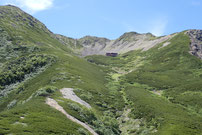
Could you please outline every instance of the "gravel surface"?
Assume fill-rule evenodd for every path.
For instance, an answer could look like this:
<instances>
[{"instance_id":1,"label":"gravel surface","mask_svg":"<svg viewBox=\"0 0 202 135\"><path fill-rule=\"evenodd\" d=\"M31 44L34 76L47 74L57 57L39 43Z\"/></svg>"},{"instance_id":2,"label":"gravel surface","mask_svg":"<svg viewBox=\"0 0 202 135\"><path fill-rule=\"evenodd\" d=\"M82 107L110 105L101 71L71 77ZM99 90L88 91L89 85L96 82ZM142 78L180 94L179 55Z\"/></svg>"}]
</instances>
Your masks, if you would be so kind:
<instances>
[{"instance_id":1,"label":"gravel surface","mask_svg":"<svg viewBox=\"0 0 202 135\"><path fill-rule=\"evenodd\" d=\"M64 88L59 91L62 93L62 94L64 98L69 99L82 105L83 105L88 108L91 108L91 106L86 102L79 98L74 92L72 88Z\"/></svg>"}]
</instances>

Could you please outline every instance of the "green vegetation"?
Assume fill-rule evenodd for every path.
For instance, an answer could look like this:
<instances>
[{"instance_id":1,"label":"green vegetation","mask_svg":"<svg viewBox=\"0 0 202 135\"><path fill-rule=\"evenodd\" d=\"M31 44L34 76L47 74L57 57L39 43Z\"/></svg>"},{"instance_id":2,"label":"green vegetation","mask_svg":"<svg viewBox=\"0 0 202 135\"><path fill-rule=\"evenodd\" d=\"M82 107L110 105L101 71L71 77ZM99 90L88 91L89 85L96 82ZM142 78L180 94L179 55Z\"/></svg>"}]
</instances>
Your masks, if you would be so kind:
<instances>
[{"instance_id":1,"label":"green vegetation","mask_svg":"<svg viewBox=\"0 0 202 135\"><path fill-rule=\"evenodd\" d=\"M140 128L127 132L138 134L200 134L202 130L201 127L202 120L201 109L201 100L202 102L201 93L202 93L201 88L202 81L201 74L202 61L196 57L189 54L189 45L190 41L188 36L183 33L180 33L170 40L170 45L160 48L164 44L162 43L146 52L136 51L132 51L115 58L102 56L89 56L85 58L89 61L96 64L115 69L116 73L111 76L116 80L118 79L122 87L123 96L125 100L128 100L129 108L132 110L129 116L134 119L144 119L147 121L140 124ZM161 96L153 94L156 91L162 91Z\"/></svg>"},{"instance_id":2,"label":"green vegetation","mask_svg":"<svg viewBox=\"0 0 202 135\"><path fill-rule=\"evenodd\" d=\"M20 80L15 79L10 83L5 83L12 86L14 81L16 84L9 93L1 99L0 106L1 122L0 133L3 134L46 134L75 134L84 133L82 127L74 124L62 114L46 105L44 103L46 96L52 96L53 93L43 88L46 86L53 86L59 88L54 90L56 94L60 88L73 88L82 90L76 93L87 101L95 110L96 118L101 117L105 111L111 110L112 115L123 108L123 104L120 104L122 99L116 99L118 102L111 101L111 95L115 97L119 93L109 94L110 92L106 85L110 78L107 72L112 69L97 66L93 64L89 63L85 60L71 55L74 54L68 47L60 43L41 23L34 19L28 19L31 17L14 7L1 7L0 10L4 10L7 14L1 19L1 28L8 33L12 46L10 54L14 54L17 52L12 49L13 48L22 46L27 48L31 47L38 47L33 51L25 51L24 47L17 56L13 55L6 64L5 61L2 61L3 67L8 70L7 65L12 67L13 71L11 74L16 74L16 72L14 71L23 72L22 79ZM109 123L107 117L104 123L104 117L94 123L95 127L100 133L105 134L106 132L118 134L119 132L117 126L114 128L109 124L113 124L113 122ZM23 113L31 117L24 117L23 122L16 118L19 115L13 115L13 111L17 114L23 111ZM38 68L41 69L41 67L46 67L42 72L37 72L37 74L26 79L26 74L35 74ZM82 121L88 120L90 116L89 112L84 110L85 117ZM2 86L2 91L9 91ZM30 26L29 22L34 24L36 26ZM20 57L16 60L14 60L15 56ZM12 16L16 13L18 17ZM70 106L68 110L73 110ZM12 23L17 24L13 27ZM42 96L34 96L38 94ZM11 123L19 123L16 125ZM24 127L21 125L28 125ZM23 20L27 20L27 23ZM12 62L14 66L11 66ZM1 72L6 74L7 72ZM102 124L100 126L100 120Z\"/></svg>"},{"instance_id":3,"label":"green vegetation","mask_svg":"<svg viewBox=\"0 0 202 135\"><path fill-rule=\"evenodd\" d=\"M96 55L92 56L87 56L86 58L89 62L94 63L98 65L102 65L107 66L111 65L112 66L117 66L121 63L118 62L120 62L120 58L118 57L108 57L100 55Z\"/></svg>"},{"instance_id":4,"label":"green vegetation","mask_svg":"<svg viewBox=\"0 0 202 135\"><path fill-rule=\"evenodd\" d=\"M9 62L5 64L1 70L0 75L0 82L2 89L3 87L4 86L9 85L13 83L20 82L25 79L26 75L27 75L33 72L36 72L37 69L42 67L53 62L53 58L47 56L41 55L31 55L27 57L22 57Z\"/></svg>"},{"instance_id":5,"label":"green vegetation","mask_svg":"<svg viewBox=\"0 0 202 135\"><path fill-rule=\"evenodd\" d=\"M132 51L121 55L117 57L109 57L97 55L89 56L81 58L74 55L79 53L80 45L76 46L71 39L54 35L39 21L15 7L8 6L0 7L0 96L0 134L44 134L90 134L86 129L68 119L60 112L45 104L45 99L48 97L55 99L65 110L68 113L79 120L91 126L97 133L102 135L125 134L149 134L166 135L175 134L180 135L201 134L202 130L202 93L201 89L202 85L202 61L196 57L189 54L189 37L182 32L178 34L170 40L168 46L162 47L162 43L145 52L140 50ZM93 107L89 109L70 100L64 99L59 91L62 88L73 88L78 96ZM129 33L125 38L126 41L134 40L134 33ZM90 44L94 44L95 37L89 40ZM150 35L151 40L156 38ZM102 39L103 43L108 39ZM77 52L72 52L75 48Z\"/></svg>"},{"instance_id":6,"label":"green vegetation","mask_svg":"<svg viewBox=\"0 0 202 135\"><path fill-rule=\"evenodd\" d=\"M25 134L23 135L34 134L76 134L80 134L81 127L85 132L89 133L79 125L76 124L70 121L60 112L50 107L44 103L44 98L35 98L34 100L30 100L30 101L11 110L3 112L0 115L0 133L3 134L13 134L20 135Z\"/></svg>"},{"instance_id":7,"label":"green vegetation","mask_svg":"<svg viewBox=\"0 0 202 135\"><path fill-rule=\"evenodd\" d=\"M154 90L164 90L164 96L168 98L171 102L175 103L180 104L187 107L191 105L198 114L202 106L200 101L202 100L201 95L201 89L202 79L200 75L201 73L202 61L194 56L192 56L188 53L189 49L189 39L184 33L179 34L170 41L171 43L168 47L163 48L158 51L157 47L152 49L146 53L148 63L141 67L141 69L137 71L129 73L126 77L128 82L131 83L137 82L141 84L146 84L154 88ZM199 93L198 96L195 96L195 92ZM186 94L188 91L190 94Z\"/></svg>"},{"instance_id":8,"label":"green vegetation","mask_svg":"<svg viewBox=\"0 0 202 135\"><path fill-rule=\"evenodd\" d=\"M76 118L81 121L84 122L88 123L98 134L103 135L111 135L120 134L118 123L113 114L109 112L105 112L103 116L101 116L97 115L95 111L91 110L89 110L86 108L78 104L71 101L62 99L60 97L59 103L68 113Z\"/></svg>"},{"instance_id":9,"label":"green vegetation","mask_svg":"<svg viewBox=\"0 0 202 135\"><path fill-rule=\"evenodd\" d=\"M56 87L52 86L47 86L42 88L41 88L36 92L35 96L39 96L48 97L49 96L57 90L58 90Z\"/></svg>"},{"instance_id":10,"label":"green vegetation","mask_svg":"<svg viewBox=\"0 0 202 135\"><path fill-rule=\"evenodd\" d=\"M189 135L194 133L195 134L200 134L202 129L201 128L201 124L202 118L190 113L184 108L178 105L173 104L168 101L153 94L144 89L144 87L129 86L127 87L126 88L126 92L128 96L129 100L133 101L134 103L134 107L132 106L134 109L132 110L131 117L137 118L139 119L144 117L147 121L147 126L152 126L158 129L158 132L155 134L164 134L162 135L171 134L178 134Z\"/></svg>"}]
</instances>

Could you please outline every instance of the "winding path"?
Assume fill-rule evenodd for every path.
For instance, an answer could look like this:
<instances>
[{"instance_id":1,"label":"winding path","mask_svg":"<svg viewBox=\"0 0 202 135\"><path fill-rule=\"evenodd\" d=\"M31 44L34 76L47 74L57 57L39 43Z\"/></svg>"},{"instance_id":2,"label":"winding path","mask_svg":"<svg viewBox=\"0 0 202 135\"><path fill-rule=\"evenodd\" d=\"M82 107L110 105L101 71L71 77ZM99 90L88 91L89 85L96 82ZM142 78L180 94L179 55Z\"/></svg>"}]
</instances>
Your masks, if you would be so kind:
<instances>
[{"instance_id":1,"label":"winding path","mask_svg":"<svg viewBox=\"0 0 202 135\"><path fill-rule=\"evenodd\" d=\"M53 100L55 99L47 98L46 100L46 104L47 104L52 107L64 114L67 118L76 123L82 126L87 129L90 133L94 135L98 135L95 131L86 124L80 121L67 113L63 108L63 107L58 104L57 101Z\"/></svg>"}]
</instances>

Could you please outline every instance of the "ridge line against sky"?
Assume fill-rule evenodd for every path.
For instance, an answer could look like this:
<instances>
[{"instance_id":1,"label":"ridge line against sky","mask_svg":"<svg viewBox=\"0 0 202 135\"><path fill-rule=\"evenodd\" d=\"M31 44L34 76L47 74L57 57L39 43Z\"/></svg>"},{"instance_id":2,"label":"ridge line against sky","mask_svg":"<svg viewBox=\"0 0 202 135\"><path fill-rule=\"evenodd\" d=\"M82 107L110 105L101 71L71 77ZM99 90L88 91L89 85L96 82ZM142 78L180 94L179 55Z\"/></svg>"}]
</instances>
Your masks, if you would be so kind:
<instances>
[{"instance_id":1,"label":"ridge line against sky","mask_svg":"<svg viewBox=\"0 0 202 135\"><path fill-rule=\"evenodd\" d=\"M202 29L202 19L200 19L200 14L202 11L202 0L163 0L111 0L66 0L0 0L0 5L11 4L17 6L21 8L35 17L44 23L51 31L70 37L76 38L80 38L84 36L89 35L114 39L126 32L135 31L139 33L145 33L149 32L157 36L167 35L170 34L188 29Z\"/></svg>"}]
</instances>

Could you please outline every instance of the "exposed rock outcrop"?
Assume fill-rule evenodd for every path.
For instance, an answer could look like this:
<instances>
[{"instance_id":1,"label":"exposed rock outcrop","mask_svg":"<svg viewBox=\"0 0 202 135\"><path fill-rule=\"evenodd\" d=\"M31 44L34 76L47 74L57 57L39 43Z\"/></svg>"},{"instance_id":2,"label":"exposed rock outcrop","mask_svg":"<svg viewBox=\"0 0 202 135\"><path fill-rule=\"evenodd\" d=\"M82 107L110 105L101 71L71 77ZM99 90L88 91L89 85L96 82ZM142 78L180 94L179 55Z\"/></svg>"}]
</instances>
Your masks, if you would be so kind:
<instances>
[{"instance_id":1,"label":"exposed rock outcrop","mask_svg":"<svg viewBox=\"0 0 202 135\"><path fill-rule=\"evenodd\" d=\"M83 48L81 52L81 55L84 56L98 54L103 54L105 53L101 53L106 47L108 43L109 45L110 41L110 40L106 38L102 38L91 36L86 36L80 39L78 39L79 43L83 46Z\"/></svg>"},{"instance_id":2,"label":"exposed rock outcrop","mask_svg":"<svg viewBox=\"0 0 202 135\"><path fill-rule=\"evenodd\" d=\"M79 49L80 53L82 56L95 55L104 55L107 53L115 53L122 54L128 52L132 50L139 50L146 51L155 46L170 39L176 35L176 34L161 37L157 37L153 35L150 33L140 34L136 32L128 32L119 37L118 39L114 40L110 40L105 38L101 38L92 36L86 36L80 39L74 39L74 46L80 46ZM64 42L63 44L69 42L73 43L72 39L67 38L63 37L61 43Z\"/></svg>"},{"instance_id":3,"label":"exposed rock outcrop","mask_svg":"<svg viewBox=\"0 0 202 135\"><path fill-rule=\"evenodd\" d=\"M202 58L202 30L189 30L185 33L189 35L191 41L190 46L190 54L191 54L200 58L201 60Z\"/></svg>"}]
</instances>

